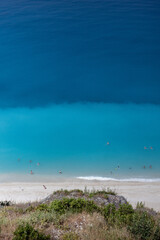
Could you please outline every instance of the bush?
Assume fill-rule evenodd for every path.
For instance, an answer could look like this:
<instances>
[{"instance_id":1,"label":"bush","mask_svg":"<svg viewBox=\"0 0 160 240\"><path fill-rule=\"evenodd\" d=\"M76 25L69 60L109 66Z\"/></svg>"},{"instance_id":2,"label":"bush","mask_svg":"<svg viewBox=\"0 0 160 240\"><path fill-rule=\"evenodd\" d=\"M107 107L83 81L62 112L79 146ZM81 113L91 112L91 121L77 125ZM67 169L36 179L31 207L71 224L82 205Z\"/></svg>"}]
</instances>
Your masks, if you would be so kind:
<instances>
[{"instance_id":1,"label":"bush","mask_svg":"<svg viewBox=\"0 0 160 240\"><path fill-rule=\"evenodd\" d=\"M55 213L55 212L51 210L52 211L42 211L36 210L38 211L35 211L31 213L26 215L27 216L22 216L22 217L18 219L17 223L22 224L22 223L25 224L27 223L33 226L37 225L39 226L43 226L47 223L51 223L51 222L55 224L59 224L59 215Z\"/></svg>"},{"instance_id":2,"label":"bush","mask_svg":"<svg viewBox=\"0 0 160 240\"><path fill-rule=\"evenodd\" d=\"M26 212L31 212L35 210L35 209L32 205L28 207L25 211Z\"/></svg>"},{"instance_id":3,"label":"bush","mask_svg":"<svg viewBox=\"0 0 160 240\"><path fill-rule=\"evenodd\" d=\"M119 208L117 212L122 216L123 215L133 214L134 212L133 208L131 204L120 204Z\"/></svg>"},{"instance_id":4,"label":"bush","mask_svg":"<svg viewBox=\"0 0 160 240\"><path fill-rule=\"evenodd\" d=\"M48 211L49 209L47 204L42 204L38 205L35 209L41 211Z\"/></svg>"},{"instance_id":5,"label":"bush","mask_svg":"<svg viewBox=\"0 0 160 240\"><path fill-rule=\"evenodd\" d=\"M62 240L79 240L80 239L78 235L74 233L70 232L71 233L67 233L63 235Z\"/></svg>"},{"instance_id":6,"label":"bush","mask_svg":"<svg viewBox=\"0 0 160 240\"><path fill-rule=\"evenodd\" d=\"M108 204L107 206L103 208L102 213L102 214L105 218L107 221L110 217L110 221L112 218L112 221L114 221L116 210L116 208L114 204Z\"/></svg>"},{"instance_id":7,"label":"bush","mask_svg":"<svg viewBox=\"0 0 160 240\"><path fill-rule=\"evenodd\" d=\"M89 212L90 213L98 210L98 208L94 203L93 201L90 201L82 199L71 199L65 198L61 200L54 200L50 205L50 209L52 209L56 212L60 214L64 214L65 212L70 211L73 213L81 213L83 211Z\"/></svg>"},{"instance_id":8,"label":"bush","mask_svg":"<svg viewBox=\"0 0 160 240\"><path fill-rule=\"evenodd\" d=\"M117 223L120 225L126 224L130 224L131 223L134 212L132 205L128 204L121 204L119 208L116 213Z\"/></svg>"},{"instance_id":9,"label":"bush","mask_svg":"<svg viewBox=\"0 0 160 240\"><path fill-rule=\"evenodd\" d=\"M154 226L154 222L153 218L146 213L147 212L143 212L141 213L137 213L133 214L132 222L128 228L134 236L135 236L141 239L142 240L150 239L151 236L153 236Z\"/></svg>"},{"instance_id":10,"label":"bush","mask_svg":"<svg viewBox=\"0 0 160 240\"><path fill-rule=\"evenodd\" d=\"M101 211L103 215L109 224L114 224L115 222L119 225L124 225L130 222L131 222L134 211L131 205L129 204L124 204L120 205L119 209L117 211L114 204L109 204L105 207L104 207L102 211Z\"/></svg>"},{"instance_id":11,"label":"bush","mask_svg":"<svg viewBox=\"0 0 160 240\"><path fill-rule=\"evenodd\" d=\"M40 233L31 226L28 224L24 225L21 225L15 230L13 240L49 240L50 238L50 237L45 235L41 233Z\"/></svg>"},{"instance_id":12,"label":"bush","mask_svg":"<svg viewBox=\"0 0 160 240\"><path fill-rule=\"evenodd\" d=\"M153 236L153 240L160 240L160 226L158 224L155 228Z\"/></svg>"}]
</instances>

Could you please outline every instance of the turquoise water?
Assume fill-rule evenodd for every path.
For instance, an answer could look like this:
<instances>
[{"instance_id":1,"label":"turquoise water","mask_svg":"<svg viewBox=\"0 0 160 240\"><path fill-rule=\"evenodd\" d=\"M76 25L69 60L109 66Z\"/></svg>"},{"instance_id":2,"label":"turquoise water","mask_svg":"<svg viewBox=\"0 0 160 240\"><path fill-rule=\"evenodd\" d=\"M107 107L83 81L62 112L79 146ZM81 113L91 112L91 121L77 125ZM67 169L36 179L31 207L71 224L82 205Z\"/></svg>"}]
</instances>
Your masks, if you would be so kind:
<instances>
[{"instance_id":1,"label":"turquoise water","mask_svg":"<svg viewBox=\"0 0 160 240\"><path fill-rule=\"evenodd\" d=\"M17 173L29 175L31 170L33 171L36 179L36 175L43 176L43 175L58 176L61 170L63 173L63 177L95 176L117 178L160 178L160 166L159 162L160 156L160 130L159 126L160 118L160 107L151 105L142 105L128 104L124 105L110 104L63 104L45 108L27 109L23 108L0 110L0 138L1 146L0 150L1 158L1 173ZM152 164L152 169L148 168ZM32 163L28 162L32 159ZM36 163L40 163L39 167ZM145 164L146 168L142 168Z\"/></svg>"},{"instance_id":2,"label":"turquoise water","mask_svg":"<svg viewBox=\"0 0 160 240\"><path fill-rule=\"evenodd\" d=\"M0 2L0 180L4 181L15 176L28 176L33 180L42 176L77 177L97 177L122 179L145 178L149 179L160 178L160 48L160 0L76 0L72 1L66 0L39 0L35 1L29 0L6 0ZM64 172L60 176L59 171ZM31 169L34 174L30 174Z\"/></svg>"}]
</instances>

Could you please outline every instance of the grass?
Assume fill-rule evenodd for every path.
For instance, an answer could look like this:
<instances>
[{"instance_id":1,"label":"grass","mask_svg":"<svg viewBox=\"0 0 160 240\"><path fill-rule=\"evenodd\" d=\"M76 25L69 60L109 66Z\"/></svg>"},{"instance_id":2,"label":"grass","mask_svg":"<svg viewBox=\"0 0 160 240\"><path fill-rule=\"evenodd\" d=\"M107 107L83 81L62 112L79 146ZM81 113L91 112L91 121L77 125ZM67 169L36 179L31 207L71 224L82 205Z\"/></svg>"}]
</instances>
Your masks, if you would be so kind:
<instances>
[{"instance_id":1,"label":"grass","mask_svg":"<svg viewBox=\"0 0 160 240\"><path fill-rule=\"evenodd\" d=\"M91 198L95 196L107 197L108 199L108 195L115 195L113 196L117 195L116 191L112 189L109 188L105 189L100 190L102 191L96 190L94 189L90 190L86 188L85 187L84 191L78 189L70 190L63 190L63 189L53 192L54 195L59 194L67 196L74 193L78 196L80 197L85 196Z\"/></svg>"},{"instance_id":2,"label":"grass","mask_svg":"<svg viewBox=\"0 0 160 240\"><path fill-rule=\"evenodd\" d=\"M121 204L117 210L114 204L109 204L106 206L98 206L92 201L92 197L99 196L103 198L108 196L110 190L94 191L87 191L83 192L80 190L75 190L69 191L61 190L55 194L59 194L64 195L63 199L59 200L55 200L47 204L41 204L37 203L11 206L5 206L0 209L0 239L15 240L21 240L20 234L29 234L34 233L36 237L24 238L25 239L35 239L39 240L44 239L77 240L145 240L160 240L160 215L158 214L154 216L150 215L145 209L144 204L138 202L136 210L129 204ZM67 198L67 196L72 193L72 198ZM78 196L78 198L74 198L75 195ZM89 196L85 199L83 197L85 196ZM77 191L78 195L76 195Z\"/></svg>"},{"instance_id":3,"label":"grass","mask_svg":"<svg viewBox=\"0 0 160 240\"><path fill-rule=\"evenodd\" d=\"M66 190L60 189L62 190L58 190L52 193L55 195L58 194L62 194L66 196L68 196L70 194L75 193L79 196L84 196L85 195L83 191L78 189L70 190Z\"/></svg>"}]
</instances>

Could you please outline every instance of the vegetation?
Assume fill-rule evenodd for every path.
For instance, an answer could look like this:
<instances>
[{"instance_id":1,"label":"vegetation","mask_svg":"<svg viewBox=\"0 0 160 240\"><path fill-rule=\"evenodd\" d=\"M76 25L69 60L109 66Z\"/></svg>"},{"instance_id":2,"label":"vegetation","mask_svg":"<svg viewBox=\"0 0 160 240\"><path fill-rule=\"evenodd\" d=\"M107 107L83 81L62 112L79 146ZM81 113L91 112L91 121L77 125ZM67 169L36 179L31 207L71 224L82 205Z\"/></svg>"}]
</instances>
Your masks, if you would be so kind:
<instances>
[{"instance_id":1,"label":"vegetation","mask_svg":"<svg viewBox=\"0 0 160 240\"><path fill-rule=\"evenodd\" d=\"M98 206L95 205L93 201L90 201L82 199L76 199L70 198L72 199L65 198L61 200L56 200L51 203L49 207L49 209L53 209L56 212L60 214L64 214L65 212L69 211L73 213L79 213L83 211L89 212L92 213L95 211L97 211L99 209Z\"/></svg>"},{"instance_id":2,"label":"vegetation","mask_svg":"<svg viewBox=\"0 0 160 240\"><path fill-rule=\"evenodd\" d=\"M80 239L78 235L74 233L70 232L69 233L65 233L62 237L62 240L79 240Z\"/></svg>"},{"instance_id":3,"label":"vegetation","mask_svg":"<svg viewBox=\"0 0 160 240\"><path fill-rule=\"evenodd\" d=\"M135 210L129 203L116 205L111 203L105 206L97 204L94 200L94 197L99 197L105 199L107 199L109 191L105 190L101 191L83 192L81 190L63 191L61 190L61 191L55 193L64 196L63 198L53 200L53 201L41 204L37 203L11 206L3 206L0 210L0 239L15 240L50 240L54 239L67 240L140 240L160 240L160 214L156 213L152 214L153 210L146 209L142 203L138 203Z\"/></svg>"},{"instance_id":4,"label":"vegetation","mask_svg":"<svg viewBox=\"0 0 160 240\"><path fill-rule=\"evenodd\" d=\"M33 227L28 224L24 225L21 225L15 230L13 240L28 240L32 239L37 240L48 240L51 238L48 236L46 236L33 228Z\"/></svg>"}]
</instances>

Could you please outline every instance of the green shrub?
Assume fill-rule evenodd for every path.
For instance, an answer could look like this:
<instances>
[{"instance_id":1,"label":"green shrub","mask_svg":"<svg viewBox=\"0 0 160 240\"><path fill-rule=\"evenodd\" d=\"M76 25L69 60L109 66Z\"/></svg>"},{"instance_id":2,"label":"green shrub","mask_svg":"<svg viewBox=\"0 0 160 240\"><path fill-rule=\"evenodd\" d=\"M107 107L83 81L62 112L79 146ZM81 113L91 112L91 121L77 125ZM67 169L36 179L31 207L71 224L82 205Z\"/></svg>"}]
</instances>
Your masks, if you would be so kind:
<instances>
[{"instance_id":1,"label":"green shrub","mask_svg":"<svg viewBox=\"0 0 160 240\"><path fill-rule=\"evenodd\" d=\"M124 215L133 214L134 212L133 208L131 204L120 204L119 208L117 212L121 215Z\"/></svg>"},{"instance_id":2,"label":"green shrub","mask_svg":"<svg viewBox=\"0 0 160 240\"><path fill-rule=\"evenodd\" d=\"M108 199L108 193L107 193L104 191L95 191L97 192L92 192L87 195L90 199L91 198L95 196L100 196L106 199Z\"/></svg>"},{"instance_id":3,"label":"green shrub","mask_svg":"<svg viewBox=\"0 0 160 240\"><path fill-rule=\"evenodd\" d=\"M41 211L48 211L49 209L48 205L46 204L42 204L38 205L35 209Z\"/></svg>"},{"instance_id":4,"label":"green shrub","mask_svg":"<svg viewBox=\"0 0 160 240\"><path fill-rule=\"evenodd\" d=\"M70 232L71 233L67 233L63 235L62 240L79 240L80 239L78 235L74 233Z\"/></svg>"},{"instance_id":5,"label":"green shrub","mask_svg":"<svg viewBox=\"0 0 160 240\"><path fill-rule=\"evenodd\" d=\"M154 230L153 239L154 240L160 240L160 226L158 225L157 225Z\"/></svg>"},{"instance_id":6,"label":"green shrub","mask_svg":"<svg viewBox=\"0 0 160 240\"><path fill-rule=\"evenodd\" d=\"M47 211L43 211L37 210L38 211L30 212L32 213L25 215L27 216L23 216L17 220L17 223L21 224L22 223L26 224L27 223L33 226L37 225L39 226L43 226L47 223L51 223L51 222L55 224L59 224L59 216L58 214L54 212L54 210Z\"/></svg>"},{"instance_id":7,"label":"green shrub","mask_svg":"<svg viewBox=\"0 0 160 240\"><path fill-rule=\"evenodd\" d=\"M108 223L113 225L115 222L119 225L124 225L130 223L132 220L132 216L134 212L133 207L129 204L124 204L120 205L119 209L117 211L114 204L108 204L107 206L103 208L101 212L103 216L104 216Z\"/></svg>"},{"instance_id":8,"label":"green shrub","mask_svg":"<svg viewBox=\"0 0 160 240\"><path fill-rule=\"evenodd\" d=\"M126 224L130 224L131 223L134 211L132 205L128 204L121 204L119 207L119 208L116 213L117 224L118 223L120 225Z\"/></svg>"},{"instance_id":9,"label":"green shrub","mask_svg":"<svg viewBox=\"0 0 160 240\"><path fill-rule=\"evenodd\" d=\"M31 226L28 224L24 225L21 225L15 230L13 240L49 240L50 238L50 237L45 235L41 233L40 233Z\"/></svg>"},{"instance_id":10,"label":"green shrub","mask_svg":"<svg viewBox=\"0 0 160 240\"><path fill-rule=\"evenodd\" d=\"M116 208L114 204L108 204L107 206L103 208L101 212L102 214L105 218L107 221L110 217L110 220L114 221L116 210Z\"/></svg>"},{"instance_id":11,"label":"green shrub","mask_svg":"<svg viewBox=\"0 0 160 240\"><path fill-rule=\"evenodd\" d=\"M35 210L35 209L32 205L27 208L26 209L24 212L33 212L31 211Z\"/></svg>"},{"instance_id":12,"label":"green shrub","mask_svg":"<svg viewBox=\"0 0 160 240\"><path fill-rule=\"evenodd\" d=\"M98 208L94 203L93 201L90 201L78 198L79 199L72 199L74 198L68 199L69 198L65 198L61 200L54 200L50 205L50 209L52 209L56 212L60 214L64 214L65 212L70 211L73 213L79 213L83 211L89 212L93 212L98 210Z\"/></svg>"},{"instance_id":13,"label":"green shrub","mask_svg":"<svg viewBox=\"0 0 160 240\"><path fill-rule=\"evenodd\" d=\"M132 222L128 228L134 236L135 236L141 239L141 240L145 240L150 239L151 236L153 236L154 226L154 222L153 218L146 213L147 212L144 212L140 213L134 213L132 218ZM155 236L156 238L156 235Z\"/></svg>"}]
</instances>

